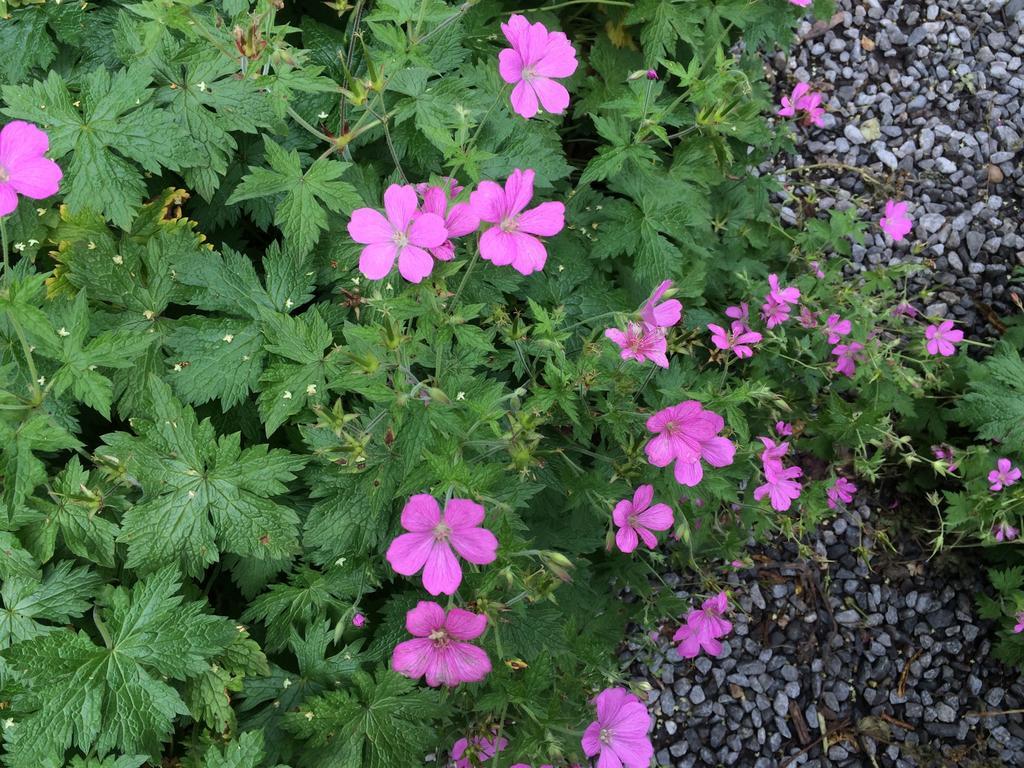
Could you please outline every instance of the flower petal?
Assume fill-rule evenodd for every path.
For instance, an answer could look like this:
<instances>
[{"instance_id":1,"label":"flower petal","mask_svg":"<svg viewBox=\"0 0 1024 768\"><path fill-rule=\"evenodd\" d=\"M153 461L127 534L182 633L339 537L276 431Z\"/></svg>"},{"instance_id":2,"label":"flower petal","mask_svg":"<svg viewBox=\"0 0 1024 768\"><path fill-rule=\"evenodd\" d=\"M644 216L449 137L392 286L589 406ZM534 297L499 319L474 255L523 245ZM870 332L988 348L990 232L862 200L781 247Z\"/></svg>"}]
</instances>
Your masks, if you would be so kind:
<instances>
[{"instance_id":1,"label":"flower petal","mask_svg":"<svg viewBox=\"0 0 1024 768\"><path fill-rule=\"evenodd\" d=\"M534 186L535 172L531 169L522 170L517 168L509 176L505 184L505 196L509 215L517 215L528 205L534 195Z\"/></svg>"},{"instance_id":2,"label":"flower petal","mask_svg":"<svg viewBox=\"0 0 1024 768\"><path fill-rule=\"evenodd\" d=\"M492 668L489 658L484 650L468 643L454 642L439 651L437 664L434 671L438 682L445 685L453 686L468 682L477 682L483 680L490 672ZM428 669L427 681L430 685L431 674Z\"/></svg>"},{"instance_id":3,"label":"flower petal","mask_svg":"<svg viewBox=\"0 0 1024 768\"><path fill-rule=\"evenodd\" d=\"M9 169L25 160L42 157L49 150L49 139L47 134L35 125L19 120L8 122L0 131L0 166Z\"/></svg>"},{"instance_id":4,"label":"flower petal","mask_svg":"<svg viewBox=\"0 0 1024 768\"><path fill-rule=\"evenodd\" d=\"M481 258L499 266L505 266L513 263L517 256L516 241L512 234L504 231L497 227L491 227L483 233L480 239L479 248Z\"/></svg>"},{"instance_id":5,"label":"flower petal","mask_svg":"<svg viewBox=\"0 0 1024 768\"><path fill-rule=\"evenodd\" d=\"M17 193L35 199L43 199L56 194L63 175L59 166L53 161L44 157L20 159L10 166L5 166L9 176L9 182Z\"/></svg>"},{"instance_id":6,"label":"flower petal","mask_svg":"<svg viewBox=\"0 0 1024 768\"><path fill-rule=\"evenodd\" d=\"M505 216L506 208L505 190L497 183L489 180L480 182L476 189L470 193L470 206L481 221L493 223L500 223Z\"/></svg>"},{"instance_id":7,"label":"flower petal","mask_svg":"<svg viewBox=\"0 0 1024 768\"><path fill-rule=\"evenodd\" d=\"M429 494L422 493L411 496L403 508L401 515L401 526L407 530L416 532L431 531L441 522L441 511L437 500Z\"/></svg>"},{"instance_id":8,"label":"flower petal","mask_svg":"<svg viewBox=\"0 0 1024 768\"><path fill-rule=\"evenodd\" d=\"M449 236L442 217L433 213L420 213L413 218L409 231L409 242L413 245L425 248L440 246Z\"/></svg>"},{"instance_id":9,"label":"flower petal","mask_svg":"<svg viewBox=\"0 0 1024 768\"><path fill-rule=\"evenodd\" d=\"M425 674L427 670L434 662L435 651L432 641L424 638L419 638L398 643L393 650L391 660L392 670L412 679L417 679Z\"/></svg>"},{"instance_id":10,"label":"flower petal","mask_svg":"<svg viewBox=\"0 0 1024 768\"><path fill-rule=\"evenodd\" d=\"M629 525L625 525L617 530L615 538L617 547L624 553L631 553L638 547L638 540L637 531Z\"/></svg>"},{"instance_id":11,"label":"flower petal","mask_svg":"<svg viewBox=\"0 0 1024 768\"><path fill-rule=\"evenodd\" d=\"M385 278L390 272L397 256L397 248L393 243L389 242L370 244L364 247L361 253L359 263L359 270L367 279L376 280Z\"/></svg>"},{"instance_id":12,"label":"flower petal","mask_svg":"<svg viewBox=\"0 0 1024 768\"><path fill-rule=\"evenodd\" d=\"M446 503L444 511L444 523L454 530L477 527L485 520L485 510L483 506L469 499L453 498Z\"/></svg>"},{"instance_id":13,"label":"flower petal","mask_svg":"<svg viewBox=\"0 0 1024 768\"><path fill-rule=\"evenodd\" d=\"M432 272L434 261L430 254L422 248L412 245L408 245L400 250L398 258L399 271L403 278L413 283L419 283Z\"/></svg>"},{"instance_id":14,"label":"flower petal","mask_svg":"<svg viewBox=\"0 0 1024 768\"><path fill-rule=\"evenodd\" d=\"M10 184L4 183L0 183L0 216L5 216L11 213L17 208L18 200L16 193Z\"/></svg>"},{"instance_id":15,"label":"flower petal","mask_svg":"<svg viewBox=\"0 0 1024 768\"><path fill-rule=\"evenodd\" d=\"M384 194L384 204L388 219L395 229L402 232L406 231L418 207L418 198L413 185L405 185L391 184Z\"/></svg>"},{"instance_id":16,"label":"flower petal","mask_svg":"<svg viewBox=\"0 0 1024 768\"><path fill-rule=\"evenodd\" d=\"M499 73L501 77L505 82L510 84L517 83L522 80L523 61L518 51L513 48L504 49L499 52Z\"/></svg>"},{"instance_id":17,"label":"flower petal","mask_svg":"<svg viewBox=\"0 0 1024 768\"><path fill-rule=\"evenodd\" d=\"M523 79L516 84L511 93L510 98L510 102L515 113L527 119L533 118L539 110L539 105L537 96L530 84Z\"/></svg>"},{"instance_id":18,"label":"flower petal","mask_svg":"<svg viewBox=\"0 0 1024 768\"><path fill-rule=\"evenodd\" d=\"M446 215L445 224L449 237L460 237L478 230L480 219L468 202L462 202L454 204Z\"/></svg>"},{"instance_id":19,"label":"flower petal","mask_svg":"<svg viewBox=\"0 0 1024 768\"><path fill-rule=\"evenodd\" d=\"M516 232L511 233L515 244L515 256L512 262L512 267L525 276L543 269L547 258L547 252L541 241L531 235Z\"/></svg>"},{"instance_id":20,"label":"flower petal","mask_svg":"<svg viewBox=\"0 0 1024 768\"><path fill-rule=\"evenodd\" d=\"M482 565L493 562L496 558L498 543L496 536L490 531L484 528L473 527L453 530L450 536L451 544L461 557L471 563Z\"/></svg>"},{"instance_id":21,"label":"flower petal","mask_svg":"<svg viewBox=\"0 0 1024 768\"><path fill-rule=\"evenodd\" d=\"M462 571L449 543L445 541L433 541L423 569L423 586L432 595L437 595L442 593L450 595L455 593L462 581Z\"/></svg>"},{"instance_id":22,"label":"flower petal","mask_svg":"<svg viewBox=\"0 0 1024 768\"><path fill-rule=\"evenodd\" d=\"M426 637L432 632L444 626L446 618L444 609L438 603L431 601L419 601L416 606L408 611L406 617L406 630L415 637Z\"/></svg>"},{"instance_id":23,"label":"flower petal","mask_svg":"<svg viewBox=\"0 0 1024 768\"><path fill-rule=\"evenodd\" d=\"M531 82L532 87L545 111L550 114L562 114L570 104L570 96L568 90L560 83L555 80L544 77L534 77Z\"/></svg>"},{"instance_id":24,"label":"flower petal","mask_svg":"<svg viewBox=\"0 0 1024 768\"><path fill-rule=\"evenodd\" d=\"M693 487L699 484L703 476L703 470L700 461L686 462L678 460L675 465L674 474L677 481L681 484L689 487Z\"/></svg>"},{"instance_id":25,"label":"flower petal","mask_svg":"<svg viewBox=\"0 0 1024 768\"><path fill-rule=\"evenodd\" d=\"M660 503L652 506L639 513L636 518L638 524L646 528L656 531L666 530L671 527L674 522L674 516L671 508L667 504Z\"/></svg>"},{"instance_id":26,"label":"flower petal","mask_svg":"<svg viewBox=\"0 0 1024 768\"><path fill-rule=\"evenodd\" d=\"M565 208L563 203L555 201L543 202L531 210L524 211L517 217L516 224L518 231L541 236L554 236L564 229L564 214Z\"/></svg>"},{"instance_id":27,"label":"flower petal","mask_svg":"<svg viewBox=\"0 0 1024 768\"><path fill-rule=\"evenodd\" d=\"M386 559L396 572L405 576L411 576L423 568L431 551L434 540L432 532L415 532L400 535L392 541L386 554Z\"/></svg>"},{"instance_id":28,"label":"flower petal","mask_svg":"<svg viewBox=\"0 0 1024 768\"><path fill-rule=\"evenodd\" d=\"M467 641L475 639L485 631L487 624L487 616L458 608L452 608L444 622L444 627L452 637L458 640Z\"/></svg>"},{"instance_id":29,"label":"flower petal","mask_svg":"<svg viewBox=\"0 0 1024 768\"><path fill-rule=\"evenodd\" d=\"M355 242L365 244L393 242L394 229L388 220L378 210L371 208L360 208L352 212L347 228L350 235Z\"/></svg>"}]
</instances>

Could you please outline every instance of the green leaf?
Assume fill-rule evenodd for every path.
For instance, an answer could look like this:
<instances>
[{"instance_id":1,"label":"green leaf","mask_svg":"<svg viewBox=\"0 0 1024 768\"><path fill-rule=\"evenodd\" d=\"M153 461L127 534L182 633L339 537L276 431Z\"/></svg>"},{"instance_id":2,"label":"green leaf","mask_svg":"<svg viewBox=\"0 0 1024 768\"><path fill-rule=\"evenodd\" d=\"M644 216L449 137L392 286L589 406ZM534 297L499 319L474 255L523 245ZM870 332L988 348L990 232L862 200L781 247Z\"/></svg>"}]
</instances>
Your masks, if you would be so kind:
<instances>
[{"instance_id":1,"label":"green leaf","mask_svg":"<svg viewBox=\"0 0 1024 768\"><path fill-rule=\"evenodd\" d=\"M152 407L150 419L133 420L138 436L118 432L103 437L107 447L98 451L106 460L120 463L143 489L142 499L124 514L119 541L128 544L127 567L149 572L164 563L177 562L187 574L198 575L224 551L259 559L289 557L297 548L298 518L292 510L271 500L282 493L306 460L281 449L258 445L241 450L239 433L217 438L210 420L199 421L190 407L180 405L164 382L151 376L149 385Z\"/></svg>"},{"instance_id":2,"label":"green leaf","mask_svg":"<svg viewBox=\"0 0 1024 768\"><path fill-rule=\"evenodd\" d=\"M983 363L972 365L972 376L968 384L969 392L960 397L954 410L955 418L962 424L974 428L981 440L993 440L1004 443L1005 452L1021 452L1024 448L1024 364L1018 351L1006 343L1001 343Z\"/></svg>"},{"instance_id":3,"label":"green leaf","mask_svg":"<svg viewBox=\"0 0 1024 768\"><path fill-rule=\"evenodd\" d=\"M264 754L263 744L264 740L262 732L257 731L243 733L235 740L221 748L213 747L204 755L203 768L258 768L261 764Z\"/></svg>"},{"instance_id":4,"label":"green leaf","mask_svg":"<svg viewBox=\"0 0 1024 768\"><path fill-rule=\"evenodd\" d=\"M93 69L82 81L79 93L74 97L64 80L55 70L51 70L47 79L23 86L5 86L2 91L5 115L37 123L48 132L51 144L51 157L58 160L70 154L71 161L61 163L65 173L62 189L71 211L96 210L123 229L128 229L146 193L142 170L155 174L163 167L178 171L194 154L193 142L182 135L172 115L150 103L153 92L148 86L152 79L150 69L140 64L112 74L104 69Z\"/></svg>"},{"instance_id":5,"label":"green leaf","mask_svg":"<svg viewBox=\"0 0 1024 768\"><path fill-rule=\"evenodd\" d=\"M62 761L64 752L73 745L81 751L104 753L114 751L158 753L161 742L170 736L175 716L189 714L178 693L166 680L185 680L208 669L208 660L228 645L235 630L224 618L204 614L202 602L184 602L177 594L180 585L172 569L163 569L131 588L111 589L99 628L108 642L98 647L85 632L55 631L11 647L4 656L25 683L25 692L12 702L11 712L18 726L4 731L7 750L3 761L12 768L36 768L47 760Z\"/></svg>"},{"instance_id":6,"label":"green leaf","mask_svg":"<svg viewBox=\"0 0 1024 768\"><path fill-rule=\"evenodd\" d=\"M56 630L56 625L69 623L72 618L80 618L90 606L89 600L101 583L100 577L86 567L75 568L71 562L62 562L40 579L17 576L8 576L0 589L0 597L4 609L0 616L0 649L6 648L15 643L37 637Z\"/></svg>"},{"instance_id":7,"label":"green leaf","mask_svg":"<svg viewBox=\"0 0 1024 768\"><path fill-rule=\"evenodd\" d=\"M57 49L46 30L47 13L45 8L28 6L15 11L0 26L0 75L3 81L9 84L18 84L24 79L30 70L37 67L45 69L54 59Z\"/></svg>"},{"instance_id":8,"label":"green leaf","mask_svg":"<svg viewBox=\"0 0 1024 768\"><path fill-rule=\"evenodd\" d=\"M327 229L326 209L333 212L350 211L362 203L352 184L339 180L349 164L323 158L317 159L304 173L298 151L288 152L270 138L264 136L266 159L271 168L250 167L250 171L229 198L228 204L256 198L283 196L276 205L275 222L298 253L308 253L317 242L320 232Z\"/></svg>"}]
</instances>

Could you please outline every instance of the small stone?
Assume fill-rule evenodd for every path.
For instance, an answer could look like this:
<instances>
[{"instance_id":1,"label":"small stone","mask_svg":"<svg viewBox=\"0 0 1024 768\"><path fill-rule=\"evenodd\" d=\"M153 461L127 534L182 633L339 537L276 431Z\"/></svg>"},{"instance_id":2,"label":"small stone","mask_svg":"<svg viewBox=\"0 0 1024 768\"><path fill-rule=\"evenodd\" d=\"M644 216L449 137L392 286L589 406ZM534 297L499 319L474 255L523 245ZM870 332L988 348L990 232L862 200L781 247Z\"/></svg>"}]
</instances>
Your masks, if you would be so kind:
<instances>
[{"instance_id":1,"label":"small stone","mask_svg":"<svg viewBox=\"0 0 1024 768\"><path fill-rule=\"evenodd\" d=\"M988 182L994 184L1002 183L1004 176L1003 172L997 164L989 163L987 167L987 172Z\"/></svg>"}]
</instances>

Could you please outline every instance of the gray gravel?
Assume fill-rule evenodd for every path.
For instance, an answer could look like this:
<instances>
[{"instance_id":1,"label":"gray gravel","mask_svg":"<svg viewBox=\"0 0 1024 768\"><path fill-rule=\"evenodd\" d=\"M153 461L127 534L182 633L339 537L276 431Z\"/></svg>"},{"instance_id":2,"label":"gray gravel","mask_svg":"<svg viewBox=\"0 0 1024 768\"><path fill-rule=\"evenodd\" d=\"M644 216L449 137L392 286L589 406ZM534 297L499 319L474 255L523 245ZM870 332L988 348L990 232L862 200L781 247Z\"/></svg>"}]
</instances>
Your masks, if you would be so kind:
<instances>
[{"instance_id":1,"label":"gray gravel","mask_svg":"<svg viewBox=\"0 0 1024 768\"><path fill-rule=\"evenodd\" d=\"M770 61L780 95L802 80L824 94L827 108L825 128L799 127L798 156L778 159L792 167L830 161L865 169L880 182L874 185L856 173L826 170L779 176L799 200L812 191L800 181L811 178L818 186L817 210L857 206L874 224L887 197L911 201L916 228L902 243L890 244L877 226L870 227L864 246L854 245L850 272L910 262L926 267L909 280L908 293L929 316L958 319L977 337L997 331L987 320L1020 312L1010 294L1024 295L1021 273L1013 274L1024 262L1024 64L1024 0L838 0L836 14L829 22L805 20L799 30L801 42L792 52L776 54ZM783 203L782 218L795 222L798 205L791 199Z\"/></svg>"},{"instance_id":2,"label":"gray gravel","mask_svg":"<svg viewBox=\"0 0 1024 768\"><path fill-rule=\"evenodd\" d=\"M656 628L630 642L622 656L636 679L653 687L647 700L655 720L656 764L675 768L825 766L959 767L1024 766L1024 717L1018 714L980 717L971 713L1024 707L1024 683L1015 672L990 656L993 626L977 616L973 597L986 587L978 569L961 562L931 560L912 543L902 544L896 554L877 546L871 511L865 506L842 512L832 523L824 525L801 551L794 543L754 550L754 567L730 571L725 581L731 593L733 634L724 640L722 657L680 660L670 639L676 624ZM698 603L683 578L669 572L664 580L685 602ZM822 741L822 723L828 738L827 752Z\"/></svg>"}]
</instances>

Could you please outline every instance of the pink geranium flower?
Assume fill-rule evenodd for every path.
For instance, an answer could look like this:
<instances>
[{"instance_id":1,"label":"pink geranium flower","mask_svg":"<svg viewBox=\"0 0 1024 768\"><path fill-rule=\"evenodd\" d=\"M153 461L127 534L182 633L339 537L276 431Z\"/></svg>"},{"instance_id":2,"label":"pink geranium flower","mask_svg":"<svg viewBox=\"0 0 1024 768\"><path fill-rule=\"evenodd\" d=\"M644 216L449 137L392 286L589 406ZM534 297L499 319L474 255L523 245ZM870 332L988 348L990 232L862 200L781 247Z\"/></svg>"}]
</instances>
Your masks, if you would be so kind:
<instances>
[{"instance_id":1,"label":"pink geranium flower","mask_svg":"<svg viewBox=\"0 0 1024 768\"><path fill-rule=\"evenodd\" d=\"M835 344L839 342L841 337L850 334L852 330L852 325L849 320L841 319L838 314L832 314L827 318L825 329L828 334L828 344Z\"/></svg>"},{"instance_id":2,"label":"pink geranium flower","mask_svg":"<svg viewBox=\"0 0 1024 768\"><path fill-rule=\"evenodd\" d=\"M769 294L770 297L781 303L794 304L799 300L801 295L798 288L791 286L784 287L780 286L779 280L777 275L773 273L769 275L768 280L770 289Z\"/></svg>"},{"instance_id":3,"label":"pink geranium flower","mask_svg":"<svg viewBox=\"0 0 1024 768\"><path fill-rule=\"evenodd\" d=\"M953 450L950 446L943 444L931 446L933 456L938 460L947 462L947 470L953 472L958 469L958 465L954 460L954 454Z\"/></svg>"},{"instance_id":4,"label":"pink geranium flower","mask_svg":"<svg viewBox=\"0 0 1024 768\"><path fill-rule=\"evenodd\" d=\"M49 148L49 139L46 133L34 125L16 120L6 124L0 131L0 216L5 216L16 210L18 194L33 199L44 199L57 193L62 176L62 171L56 162L44 156Z\"/></svg>"},{"instance_id":5,"label":"pink geranium flower","mask_svg":"<svg viewBox=\"0 0 1024 768\"><path fill-rule=\"evenodd\" d=\"M834 347L831 354L837 356L836 366L835 370L839 373L851 378L855 372L857 363L861 361L864 345L859 342L854 341L849 344L839 344Z\"/></svg>"},{"instance_id":6,"label":"pink geranium flower","mask_svg":"<svg viewBox=\"0 0 1024 768\"><path fill-rule=\"evenodd\" d=\"M372 280L383 279L389 274L397 258L401 276L413 283L419 283L432 272L434 261L428 250L441 246L449 238L443 218L434 213L419 213L416 192L414 186L391 184L384 194L385 216L374 208L361 208L354 211L348 224L348 232L354 241L365 245L360 255L359 268L364 276Z\"/></svg>"},{"instance_id":7,"label":"pink geranium flower","mask_svg":"<svg viewBox=\"0 0 1024 768\"><path fill-rule=\"evenodd\" d=\"M801 82L795 86L789 97L783 95L781 99L782 107L778 110L777 115L785 117L795 117L803 101L810 89L807 83Z\"/></svg>"},{"instance_id":8,"label":"pink geranium flower","mask_svg":"<svg viewBox=\"0 0 1024 768\"><path fill-rule=\"evenodd\" d=\"M1004 521L994 526L992 530L995 540L999 542L1008 541L1012 541L1017 538L1019 534L1019 530L1011 525Z\"/></svg>"},{"instance_id":9,"label":"pink geranium flower","mask_svg":"<svg viewBox=\"0 0 1024 768\"><path fill-rule=\"evenodd\" d=\"M929 354L947 357L955 354L955 344L963 340L963 331L954 328L954 323L950 320L946 320L938 325L931 325L925 328L926 348Z\"/></svg>"},{"instance_id":10,"label":"pink geranium flower","mask_svg":"<svg viewBox=\"0 0 1024 768\"><path fill-rule=\"evenodd\" d=\"M822 270L818 261L817 260L813 260L808 263L813 273L818 279L824 279L826 275L824 271Z\"/></svg>"},{"instance_id":11,"label":"pink geranium flower","mask_svg":"<svg viewBox=\"0 0 1024 768\"><path fill-rule=\"evenodd\" d=\"M822 94L811 91L808 83L797 83L789 97L783 96L781 100L782 107L776 114L785 117L794 117L803 112L805 124L813 124L819 127L824 126L824 109L820 106L822 101Z\"/></svg>"},{"instance_id":12,"label":"pink geranium flower","mask_svg":"<svg viewBox=\"0 0 1024 768\"><path fill-rule=\"evenodd\" d=\"M782 459L788 452L790 445L787 441L782 441L777 444L770 438L762 436L758 438L765 446L761 455L762 466L777 469L782 469Z\"/></svg>"},{"instance_id":13,"label":"pink geranium flower","mask_svg":"<svg viewBox=\"0 0 1024 768\"><path fill-rule=\"evenodd\" d=\"M638 537L648 548L653 549L658 543L653 531L662 531L670 528L674 520L671 508L661 502L651 506L653 498L653 485L640 485L635 491L632 500L626 499L620 500L614 508L612 516L614 524L619 528L616 534L616 543L621 552L632 553L638 547Z\"/></svg>"},{"instance_id":14,"label":"pink geranium flower","mask_svg":"<svg viewBox=\"0 0 1024 768\"><path fill-rule=\"evenodd\" d=\"M749 307L748 303L744 302L737 306L728 306L725 311L726 316L732 319L737 320L745 324L745 325L749 323Z\"/></svg>"},{"instance_id":15,"label":"pink geranium flower","mask_svg":"<svg viewBox=\"0 0 1024 768\"><path fill-rule=\"evenodd\" d=\"M675 478L679 483L692 487L698 485L703 476L702 459L714 467L724 467L732 463L735 453L735 446L726 438L717 435L724 427L724 421L718 414L704 410L698 401L688 400L655 413L646 422L647 429L655 435L645 446L645 452L651 464L658 467L665 467L675 461Z\"/></svg>"},{"instance_id":16,"label":"pink geranium flower","mask_svg":"<svg viewBox=\"0 0 1024 768\"><path fill-rule=\"evenodd\" d=\"M494 225L484 231L479 244L481 258L500 266L509 265L524 275L541 270L546 262L547 254L545 247L537 236L554 236L564 228L564 204L553 201L545 202L528 211L524 209L533 196L534 171L515 169L506 181L504 187L492 181L482 181L470 197L470 204L480 220Z\"/></svg>"},{"instance_id":17,"label":"pink geranium flower","mask_svg":"<svg viewBox=\"0 0 1024 768\"><path fill-rule=\"evenodd\" d=\"M365 625L366 621L365 616L361 613L356 613L352 619L352 624L357 628L361 628Z\"/></svg>"},{"instance_id":18,"label":"pink geranium flower","mask_svg":"<svg viewBox=\"0 0 1024 768\"><path fill-rule=\"evenodd\" d=\"M1024 631L1024 611L1017 613L1016 618L1017 622L1013 629L1014 634L1018 634Z\"/></svg>"},{"instance_id":19,"label":"pink geranium flower","mask_svg":"<svg viewBox=\"0 0 1024 768\"><path fill-rule=\"evenodd\" d=\"M594 700L597 719L588 726L583 735L581 745L587 757L600 756L596 764L602 768L649 768L654 752L648 733L651 727L651 719L646 707L638 698L622 688L609 688L601 692Z\"/></svg>"},{"instance_id":20,"label":"pink geranium flower","mask_svg":"<svg viewBox=\"0 0 1024 768\"><path fill-rule=\"evenodd\" d=\"M907 215L908 203L888 200L885 205L884 214L879 223L881 229L896 241L902 240L912 229L912 219Z\"/></svg>"},{"instance_id":21,"label":"pink geranium flower","mask_svg":"<svg viewBox=\"0 0 1024 768\"><path fill-rule=\"evenodd\" d=\"M410 497L401 514L401 525L408 533L401 534L391 542L386 557L396 572L409 577L423 569L423 585L431 595L454 594L461 582L462 571L454 552L471 563L482 565L495 561L498 542L493 533L480 526L485 516L485 508L469 499L452 498L446 504L443 515L436 500L428 494L418 494Z\"/></svg>"},{"instance_id":22,"label":"pink geranium flower","mask_svg":"<svg viewBox=\"0 0 1024 768\"><path fill-rule=\"evenodd\" d=\"M837 476L832 486L826 490L828 508L835 509L838 503L849 504L853 499L854 494L857 489L856 485L843 476Z\"/></svg>"},{"instance_id":23,"label":"pink geranium flower","mask_svg":"<svg viewBox=\"0 0 1024 768\"><path fill-rule=\"evenodd\" d=\"M792 4L801 7L809 7L812 3L813 0L788 0Z\"/></svg>"},{"instance_id":24,"label":"pink geranium flower","mask_svg":"<svg viewBox=\"0 0 1024 768\"><path fill-rule=\"evenodd\" d=\"M707 324L708 329L712 332L712 343L720 350L731 350L739 358L750 358L754 354L751 346L761 341L763 336L759 333L751 331L740 321L733 321L729 332L720 326L713 324Z\"/></svg>"},{"instance_id":25,"label":"pink geranium flower","mask_svg":"<svg viewBox=\"0 0 1024 768\"><path fill-rule=\"evenodd\" d=\"M712 656L719 656L723 649L719 638L726 636L732 629L732 624L722 616L728 608L728 599L724 591L704 601L701 608L693 610L686 616L686 623L677 630L672 641L681 643L676 650L682 658L696 658L702 650Z\"/></svg>"},{"instance_id":26,"label":"pink geranium flower","mask_svg":"<svg viewBox=\"0 0 1024 768\"><path fill-rule=\"evenodd\" d=\"M818 315L805 306L802 305L798 320L802 328L810 329L818 326Z\"/></svg>"},{"instance_id":27,"label":"pink geranium flower","mask_svg":"<svg viewBox=\"0 0 1024 768\"><path fill-rule=\"evenodd\" d=\"M451 238L460 237L474 232L479 227L479 218L467 201L449 205L449 197L444 187L434 186L426 189L423 193L422 211L434 214L442 218L449 238L440 245L429 250L434 258L443 261L451 261L454 257L454 245Z\"/></svg>"},{"instance_id":28,"label":"pink geranium flower","mask_svg":"<svg viewBox=\"0 0 1024 768\"><path fill-rule=\"evenodd\" d=\"M532 24L522 15L513 14L507 23L501 25L502 32L512 47L499 52L499 73L504 81L514 85L511 95L511 104L516 113L529 120L538 113L538 102L547 113L560 114L569 106L569 92L554 78L566 78L574 73L578 64L574 48L563 32L551 32L540 22Z\"/></svg>"},{"instance_id":29,"label":"pink geranium flower","mask_svg":"<svg viewBox=\"0 0 1024 768\"><path fill-rule=\"evenodd\" d=\"M663 331L634 323L629 323L625 331L614 328L610 328L605 331L605 336L619 346L621 359L642 362L649 360L663 368L669 368L669 363L666 355L667 347L667 342Z\"/></svg>"},{"instance_id":30,"label":"pink geranium flower","mask_svg":"<svg viewBox=\"0 0 1024 768\"><path fill-rule=\"evenodd\" d=\"M776 422L775 427L776 433L781 436L791 436L793 433L793 428L792 424L780 420Z\"/></svg>"},{"instance_id":31,"label":"pink geranium flower","mask_svg":"<svg viewBox=\"0 0 1024 768\"><path fill-rule=\"evenodd\" d=\"M672 286L672 280L664 280L655 290L641 308L640 315L644 324L650 328L666 328L674 326L681 320L682 305L678 300L672 299L663 302L659 301Z\"/></svg>"},{"instance_id":32,"label":"pink geranium flower","mask_svg":"<svg viewBox=\"0 0 1024 768\"><path fill-rule=\"evenodd\" d=\"M762 306L762 316L768 328L773 328L785 322L789 319L792 309L791 305L785 303L781 303L769 296Z\"/></svg>"},{"instance_id":33,"label":"pink geranium flower","mask_svg":"<svg viewBox=\"0 0 1024 768\"><path fill-rule=\"evenodd\" d=\"M437 602L421 601L406 614L406 629L415 638L398 644L393 650L391 664L396 672L412 679L424 677L428 686L435 687L441 685L454 686L467 682L477 682L483 680L491 670L491 662L484 650L467 642L478 638L486 628L487 616L452 607L447 613Z\"/></svg>"},{"instance_id":34,"label":"pink geranium flower","mask_svg":"<svg viewBox=\"0 0 1024 768\"><path fill-rule=\"evenodd\" d=\"M477 765L484 765L497 753L504 751L508 744L508 740L503 737L497 739L497 735L494 731L491 738L477 736L471 739L461 738L452 745L451 755L456 768L473 768ZM475 757L477 762L471 762L471 757Z\"/></svg>"},{"instance_id":35,"label":"pink geranium flower","mask_svg":"<svg viewBox=\"0 0 1024 768\"><path fill-rule=\"evenodd\" d=\"M1005 487L1013 486L1020 479L1022 474L1020 469L1012 465L1011 461L1006 458L1000 458L997 462L997 469L992 470L988 475L988 481L990 484L990 490L995 491L1000 491Z\"/></svg>"}]
</instances>

